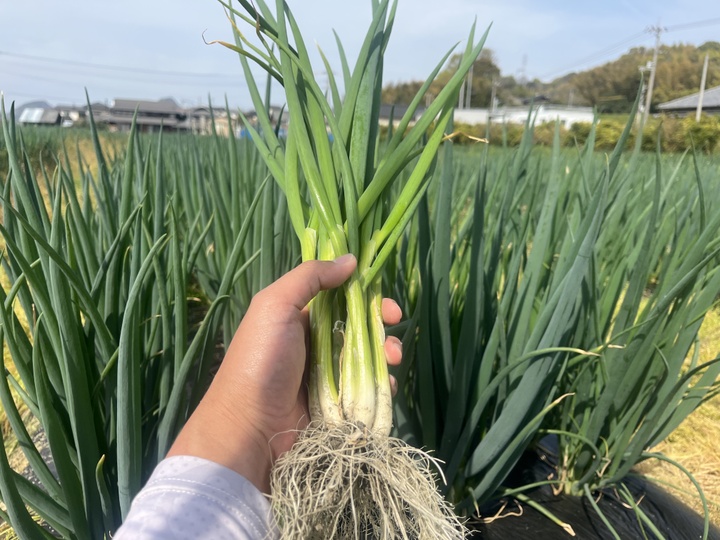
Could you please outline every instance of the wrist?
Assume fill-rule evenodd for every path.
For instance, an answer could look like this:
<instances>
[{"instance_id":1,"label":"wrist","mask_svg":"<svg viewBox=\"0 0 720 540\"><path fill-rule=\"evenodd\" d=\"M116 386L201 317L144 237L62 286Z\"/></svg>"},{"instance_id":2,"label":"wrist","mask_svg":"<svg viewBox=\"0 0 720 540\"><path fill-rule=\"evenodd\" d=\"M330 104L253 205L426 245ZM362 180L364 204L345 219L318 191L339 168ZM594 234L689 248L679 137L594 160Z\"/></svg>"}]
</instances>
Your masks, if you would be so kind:
<instances>
[{"instance_id":1,"label":"wrist","mask_svg":"<svg viewBox=\"0 0 720 540\"><path fill-rule=\"evenodd\" d=\"M203 400L181 431L167 456L189 455L209 460L229 468L240 474L253 484L263 493L269 493L269 481L273 458L269 443L262 434L256 432L245 422L240 421L235 415L229 415L220 408L209 407Z\"/></svg>"}]
</instances>

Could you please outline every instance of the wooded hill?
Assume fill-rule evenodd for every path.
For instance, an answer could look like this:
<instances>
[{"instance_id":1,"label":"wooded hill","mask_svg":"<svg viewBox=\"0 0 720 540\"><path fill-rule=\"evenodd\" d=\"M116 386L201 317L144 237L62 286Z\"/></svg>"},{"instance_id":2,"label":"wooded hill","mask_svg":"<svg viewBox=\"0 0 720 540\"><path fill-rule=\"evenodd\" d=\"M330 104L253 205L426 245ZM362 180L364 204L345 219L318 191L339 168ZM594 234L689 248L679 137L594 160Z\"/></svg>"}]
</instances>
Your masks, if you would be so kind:
<instances>
[{"instance_id":1,"label":"wooded hill","mask_svg":"<svg viewBox=\"0 0 720 540\"><path fill-rule=\"evenodd\" d=\"M496 96L500 104L516 105L540 95L545 96L555 103L594 106L602 113L627 113L637 94L641 78L640 68L652 60L653 48L637 47L631 49L618 59L585 71L571 73L547 83L536 79L522 84L512 76L503 76L492 51L485 49L474 65L471 107L490 107L493 79L496 84ZM661 103L699 91L703 64L706 52L710 57L706 88L720 85L720 42L708 42L698 47L684 44L662 45L660 49L652 102L653 110ZM423 81L412 81L387 85L383 90L384 103L407 104L421 86ZM444 69L435 80L428 93L428 100L434 96L455 69L458 57L452 57Z\"/></svg>"}]
</instances>

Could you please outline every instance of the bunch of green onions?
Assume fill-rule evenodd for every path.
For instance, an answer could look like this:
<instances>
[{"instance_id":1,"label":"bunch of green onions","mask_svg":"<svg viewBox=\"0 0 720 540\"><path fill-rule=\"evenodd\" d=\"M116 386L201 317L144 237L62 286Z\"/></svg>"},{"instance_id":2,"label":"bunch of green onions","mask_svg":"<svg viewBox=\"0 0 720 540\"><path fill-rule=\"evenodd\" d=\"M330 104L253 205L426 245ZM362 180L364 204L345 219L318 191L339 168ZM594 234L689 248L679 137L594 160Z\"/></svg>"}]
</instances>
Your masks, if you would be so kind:
<instances>
[{"instance_id":1,"label":"bunch of green onions","mask_svg":"<svg viewBox=\"0 0 720 540\"><path fill-rule=\"evenodd\" d=\"M385 337L381 309L382 270L429 185L438 150L453 115L453 107L466 74L481 51L485 36L475 45L473 28L455 74L415 123L411 122L428 88L451 53L445 55L423 85L384 145L379 140L379 117L384 55L396 11L396 3L372 1L373 19L352 72L338 38L345 95L343 99L326 57L322 54L329 80L331 102L314 79L308 51L291 11L283 0L277 0L275 16L263 1L239 0L244 12L221 0L233 24L235 43L219 42L239 54L258 118L256 127L245 119L245 125L275 180L284 192L294 230L300 241L303 260L329 260L347 253L355 254L359 265L339 295L335 290L322 293L311 303L310 312L313 356L309 385L311 421L325 428L342 428L356 443L358 435L388 439L392 425L391 393L384 348ZM268 113L268 97L264 101L253 76L248 59L255 62L284 87L289 117L287 140L280 139ZM238 28L238 18L254 29L261 45L252 44ZM278 519L282 528L290 519L285 511ZM306 534L301 527L287 535Z\"/></svg>"}]
</instances>

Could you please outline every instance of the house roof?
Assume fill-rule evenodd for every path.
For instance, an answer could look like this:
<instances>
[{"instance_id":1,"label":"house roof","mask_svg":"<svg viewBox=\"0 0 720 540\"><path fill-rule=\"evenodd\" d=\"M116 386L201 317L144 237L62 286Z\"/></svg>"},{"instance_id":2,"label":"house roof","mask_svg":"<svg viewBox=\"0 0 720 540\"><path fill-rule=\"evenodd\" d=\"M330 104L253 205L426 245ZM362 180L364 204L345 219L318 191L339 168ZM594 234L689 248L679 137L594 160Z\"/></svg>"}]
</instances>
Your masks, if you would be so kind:
<instances>
[{"instance_id":1,"label":"house roof","mask_svg":"<svg viewBox=\"0 0 720 540\"><path fill-rule=\"evenodd\" d=\"M135 123L140 126L162 126L169 128L178 127L178 118L162 118L156 117L138 116ZM132 117L117 115L110 113L106 113L99 117L99 121L105 122L110 124L123 125L130 125L132 122Z\"/></svg>"},{"instance_id":2,"label":"house roof","mask_svg":"<svg viewBox=\"0 0 720 540\"><path fill-rule=\"evenodd\" d=\"M102 111L108 111L109 107L103 103L97 102L96 103L92 103L90 106L86 105L82 108L86 111L87 111L89 107L93 112Z\"/></svg>"},{"instance_id":3,"label":"house roof","mask_svg":"<svg viewBox=\"0 0 720 540\"><path fill-rule=\"evenodd\" d=\"M392 111L394 120L398 121L403 118L403 117L409 108L410 107L406 105L388 104L381 104L379 114L380 118L389 119ZM413 116L413 120L418 118L424 111L424 107L419 106L416 110Z\"/></svg>"},{"instance_id":4,"label":"house roof","mask_svg":"<svg viewBox=\"0 0 720 540\"><path fill-rule=\"evenodd\" d=\"M139 113L152 114L169 114L167 115L181 114L182 110L174 100L170 99L165 99L158 101L152 101L129 99L114 99L109 108L114 111L124 111L133 112L137 109Z\"/></svg>"},{"instance_id":5,"label":"house roof","mask_svg":"<svg viewBox=\"0 0 720 540\"><path fill-rule=\"evenodd\" d=\"M546 103L551 103L552 100L547 96L542 94L537 94L530 98L522 99L522 104L525 105L535 105L535 106Z\"/></svg>"},{"instance_id":6,"label":"house roof","mask_svg":"<svg viewBox=\"0 0 720 540\"><path fill-rule=\"evenodd\" d=\"M658 105L658 109L665 111L688 110L695 110L697 107L699 99L699 92ZM703 109L720 109L720 86L719 86L705 90L703 98Z\"/></svg>"},{"instance_id":7,"label":"house roof","mask_svg":"<svg viewBox=\"0 0 720 540\"><path fill-rule=\"evenodd\" d=\"M69 105L57 105L53 108L61 112L84 112L86 108L86 106Z\"/></svg>"},{"instance_id":8,"label":"house roof","mask_svg":"<svg viewBox=\"0 0 720 540\"><path fill-rule=\"evenodd\" d=\"M185 112L196 115L210 115L211 110L215 116L223 116L227 114L226 108L202 106L198 106L185 109Z\"/></svg>"}]
</instances>

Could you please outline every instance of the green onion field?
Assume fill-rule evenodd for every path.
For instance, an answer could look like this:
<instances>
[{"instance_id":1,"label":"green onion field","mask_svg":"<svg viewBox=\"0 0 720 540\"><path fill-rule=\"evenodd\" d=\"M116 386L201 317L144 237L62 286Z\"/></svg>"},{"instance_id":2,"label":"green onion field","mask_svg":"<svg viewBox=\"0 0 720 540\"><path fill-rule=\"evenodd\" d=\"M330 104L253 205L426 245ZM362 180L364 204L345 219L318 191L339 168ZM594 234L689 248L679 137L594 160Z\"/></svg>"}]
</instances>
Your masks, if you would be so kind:
<instances>
[{"instance_id":1,"label":"green onion field","mask_svg":"<svg viewBox=\"0 0 720 540\"><path fill-rule=\"evenodd\" d=\"M0 244L2 248L0 332L5 370L1 380L0 519L21 538L98 539L111 537L144 483L204 393L253 295L301 261L309 249L296 238L313 226L325 231L319 256L366 241L382 263L366 265L374 293L398 300L406 320L387 330L403 339L404 361L393 373L400 385L393 403L393 435L432 452L442 463L441 493L461 517L475 517L478 506L504 495L530 505L523 489L509 489L504 483L522 455L546 436L557 440L558 466L548 482L556 492L593 501L600 490L611 490L635 512L648 533L658 534L622 482L637 470L667 485L709 521L720 524L720 454L715 443L720 437L720 211L720 161L691 148L673 153L632 144L630 123L613 149L597 152L595 125L573 147L556 127L551 144L538 145L527 126L516 146L502 145L502 128L492 143L455 144L451 119L452 97L416 130L407 122L397 131L355 125L339 112L338 131L363 140L345 148L325 131L331 108L309 90L294 97L293 122L311 127L312 144L282 138L267 116L246 138L142 133L109 134L96 128L34 130L16 125L11 104L3 103L0 143ZM313 206L318 198L314 190L338 194L332 222ZM412 205L388 231L379 227L398 199ZM345 185L347 157L362 165L357 187ZM282 64L284 82L302 76L295 64ZM466 50L468 67L479 50L472 41ZM557 522L559 539L569 527L549 514ZM338 382L330 370L326 383L330 387ZM354 225L346 247L342 235ZM256 108L264 102L256 86Z\"/></svg>"}]
</instances>

